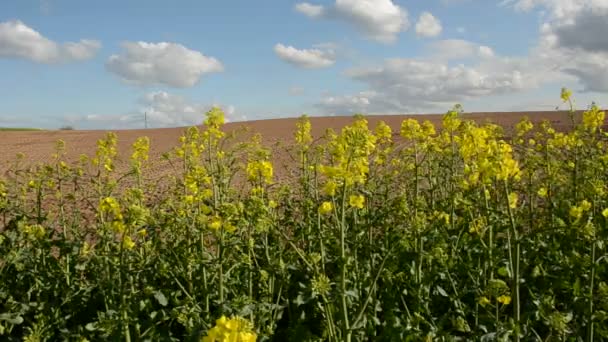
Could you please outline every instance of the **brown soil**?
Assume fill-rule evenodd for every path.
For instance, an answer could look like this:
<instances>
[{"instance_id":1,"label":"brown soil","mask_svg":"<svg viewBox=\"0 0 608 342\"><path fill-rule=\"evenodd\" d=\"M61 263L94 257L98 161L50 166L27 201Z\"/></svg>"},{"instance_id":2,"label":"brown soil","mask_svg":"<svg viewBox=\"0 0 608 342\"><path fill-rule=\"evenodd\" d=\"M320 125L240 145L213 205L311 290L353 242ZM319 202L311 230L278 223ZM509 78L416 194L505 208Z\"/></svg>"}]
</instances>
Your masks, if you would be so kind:
<instances>
[{"instance_id":1,"label":"brown soil","mask_svg":"<svg viewBox=\"0 0 608 342\"><path fill-rule=\"evenodd\" d=\"M97 140L103 138L105 131L77 131L70 131L0 132L0 176L10 169L14 162L16 154L20 152L25 154L24 164L32 164L51 161L51 156L54 151L55 142L60 139L64 140L66 144L67 161L76 162L81 154L94 155ZM129 130L117 130L119 158L126 161L131 151L131 145L138 137L147 136L151 139L150 157L153 166L151 172L154 176L161 177L170 171L170 165L161 159L162 154L169 151L178 144L178 138L183 132L185 128L169 128L165 129ZM479 113L465 114L464 117L481 122L490 121L505 127L510 128L523 117L528 116L533 123L548 119L556 129L564 129L569 127L570 120L567 112L548 111L544 112L521 112ZM291 143L296 122L294 118L230 123L226 125L224 130L229 131L245 127L262 134L264 144L269 147L275 143ZM382 120L392 127L394 131L398 132L402 121L406 118L410 117L422 120L429 120L440 126L442 115L383 115L383 116L367 116L371 129ZM320 117L311 119L314 137L322 136L327 128L331 128L337 130L353 121L351 117ZM279 162L288 162L285 156L275 155Z\"/></svg>"}]
</instances>

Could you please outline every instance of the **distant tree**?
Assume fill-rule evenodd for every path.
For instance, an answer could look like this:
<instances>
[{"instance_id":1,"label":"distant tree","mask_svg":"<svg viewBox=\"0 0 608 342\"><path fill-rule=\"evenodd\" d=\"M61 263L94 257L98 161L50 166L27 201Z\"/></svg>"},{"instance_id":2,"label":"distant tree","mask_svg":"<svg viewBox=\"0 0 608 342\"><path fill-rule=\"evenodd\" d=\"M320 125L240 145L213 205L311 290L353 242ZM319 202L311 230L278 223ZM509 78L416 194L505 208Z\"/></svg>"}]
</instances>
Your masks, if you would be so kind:
<instances>
[{"instance_id":1,"label":"distant tree","mask_svg":"<svg viewBox=\"0 0 608 342\"><path fill-rule=\"evenodd\" d=\"M69 125L65 125L65 126L60 127L60 130L74 130L75 128L73 126Z\"/></svg>"}]
</instances>

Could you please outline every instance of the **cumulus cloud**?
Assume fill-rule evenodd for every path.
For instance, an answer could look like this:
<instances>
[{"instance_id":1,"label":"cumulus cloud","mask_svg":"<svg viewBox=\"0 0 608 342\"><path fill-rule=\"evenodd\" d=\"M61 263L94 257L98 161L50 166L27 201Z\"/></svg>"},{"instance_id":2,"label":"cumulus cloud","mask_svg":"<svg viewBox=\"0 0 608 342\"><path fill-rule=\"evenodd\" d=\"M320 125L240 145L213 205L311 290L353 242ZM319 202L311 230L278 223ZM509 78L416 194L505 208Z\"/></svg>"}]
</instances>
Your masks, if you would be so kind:
<instances>
[{"instance_id":1,"label":"cumulus cloud","mask_svg":"<svg viewBox=\"0 0 608 342\"><path fill-rule=\"evenodd\" d=\"M123 129L144 128L144 120L147 116L148 127L152 128L175 127L181 127L201 124L204 119L204 114L213 107L219 107L224 111L227 121L235 121L246 117L243 115L238 116L234 106L217 103L206 104L193 102L181 96L162 91L155 91L144 94L138 101L139 109L123 114L104 114L96 113L83 116L72 116L64 117L64 121L79 128L91 128L98 129L102 128L115 129Z\"/></svg>"},{"instance_id":2,"label":"cumulus cloud","mask_svg":"<svg viewBox=\"0 0 608 342\"><path fill-rule=\"evenodd\" d=\"M439 35L442 31L442 26L440 20L435 17L429 12L422 12L415 26L416 34L420 37L435 37Z\"/></svg>"},{"instance_id":3,"label":"cumulus cloud","mask_svg":"<svg viewBox=\"0 0 608 342\"><path fill-rule=\"evenodd\" d=\"M425 47L429 55L428 57L434 60L442 60L446 61L455 60L475 58L489 58L494 57L494 53L493 49L487 46L477 44L466 40L456 39L447 39L445 40L439 40L431 42Z\"/></svg>"},{"instance_id":4,"label":"cumulus cloud","mask_svg":"<svg viewBox=\"0 0 608 342\"><path fill-rule=\"evenodd\" d=\"M147 113L148 121L159 127L180 126L186 126L200 124L203 122L205 113L215 106L222 108L225 113L228 122L234 117L235 111L235 107L231 105L193 103L178 95L171 94L164 91L159 91L146 94L140 101L143 106L140 112Z\"/></svg>"},{"instance_id":5,"label":"cumulus cloud","mask_svg":"<svg viewBox=\"0 0 608 342\"><path fill-rule=\"evenodd\" d=\"M528 11L538 8L542 9L544 13L539 44L534 50L532 56L540 56L540 62L549 62L554 64L559 72L576 77L581 85L583 91L596 92L608 92L608 34L608 1L604 0L506 0L501 3L514 8L519 11Z\"/></svg>"},{"instance_id":6,"label":"cumulus cloud","mask_svg":"<svg viewBox=\"0 0 608 342\"><path fill-rule=\"evenodd\" d=\"M513 94L537 88L544 83L559 80L558 76L551 76L551 64L538 66L535 60L523 57L509 57L499 56L489 47L462 40L442 40L428 44L423 55L417 58L391 58L376 66L353 68L344 73L347 77L364 85L367 90L354 94L326 96L316 104L326 113L350 113L354 111L377 114L386 113L441 112L449 108L456 103L462 103L490 96ZM468 63L453 63L465 61Z\"/></svg>"},{"instance_id":7,"label":"cumulus cloud","mask_svg":"<svg viewBox=\"0 0 608 342\"><path fill-rule=\"evenodd\" d=\"M100 41L84 39L77 42L58 43L45 37L37 31L18 20L12 20L0 23L0 57L15 58L21 58L40 63L52 64L87 60L93 57L97 52L101 46Z\"/></svg>"},{"instance_id":8,"label":"cumulus cloud","mask_svg":"<svg viewBox=\"0 0 608 342\"><path fill-rule=\"evenodd\" d=\"M198 83L204 74L220 72L224 70L223 64L215 58L206 56L197 51L191 50L180 44L165 42L156 43L138 42L126 42L122 44L124 51L121 55L111 55L106 64L106 69L115 74L128 83L139 85L164 85L182 88L191 87Z\"/></svg>"},{"instance_id":9,"label":"cumulus cloud","mask_svg":"<svg viewBox=\"0 0 608 342\"><path fill-rule=\"evenodd\" d=\"M326 7L319 5L315 5L308 3L300 3L296 5L296 10L312 18L318 18L322 17L330 19L336 19L348 22L352 25L365 36L370 39L384 43L390 43L395 41L399 33L408 29L410 24L409 23L407 10L394 3L393 0L336 0L332 6Z\"/></svg>"},{"instance_id":10,"label":"cumulus cloud","mask_svg":"<svg viewBox=\"0 0 608 342\"><path fill-rule=\"evenodd\" d=\"M279 43L275 45L274 50L277 56L288 63L300 68L314 69L328 67L335 63L335 55L332 48L328 48L298 49L292 46L287 46Z\"/></svg>"},{"instance_id":11,"label":"cumulus cloud","mask_svg":"<svg viewBox=\"0 0 608 342\"><path fill-rule=\"evenodd\" d=\"M320 5L314 5L309 3L303 2L305 3L299 3L295 5L295 10L303 14L312 18L316 18L322 16L324 12L324 7Z\"/></svg>"}]
</instances>

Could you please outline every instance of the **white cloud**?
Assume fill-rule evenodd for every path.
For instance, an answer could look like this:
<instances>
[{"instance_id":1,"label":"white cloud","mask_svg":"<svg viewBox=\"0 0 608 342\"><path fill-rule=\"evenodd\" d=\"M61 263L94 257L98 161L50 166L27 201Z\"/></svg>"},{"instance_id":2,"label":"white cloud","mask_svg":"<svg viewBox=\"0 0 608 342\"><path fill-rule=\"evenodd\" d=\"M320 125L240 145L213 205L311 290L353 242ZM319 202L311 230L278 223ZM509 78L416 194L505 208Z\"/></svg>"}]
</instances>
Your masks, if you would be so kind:
<instances>
[{"instance_id":1,"label":"white cloud","mask_svg":"<svg viewBox=\"0 0 608 342\"><path fill-rule=\"evenodd\" d=\"M21 58L41 63L58 63L87 60L94 56L101 46L100 42L93 40L88 40L84 39L78 42L57 43L45 37L19 20L13 20L0 23L0 57L17 58Z\"/></svg>"},{"instance_id":2,"label":"white cloud","mask_svg":"<svg viewBox=\"0 0 608 342\"><path fill-rule=\"evenodd\" d=\"M431 42L427 45L426 50L428 50L429 58L433 60L445 61L465 59L486 58L495 57L492 48L474 43L466 40L456 39L447 39L445 40L439 40Z\"/></svg>"},{"instance_id":3,"label":"white cloud","mask_svg":"<svg viewBox=\"0 0 608 342\"><path fill-rule=\"evenodd\" d=\"M296 5L296 9L307 16L315 18L324 17L330 19L337 19L345 21L351 24L365 36L370 39L384 43L390 43L395 41L399 33L408 29L409 25L407 10L394 3L392 0L336 0L334 4L328 8L319 5L315 5L308 3L300 3Z\"/></svg>"},{"instance_id":4,"label":"white cloud","mask_svg":"<svg viewBox=\"0 0 608 342\"><path fill-rule=\"evenodd\" d=\"M442 26L440 21L429 12L422 12L415 26L415 30L417 35L421 37L435 37L439 35L442 31Z\"/></svg>"},{"instance_id":5,"label":"white cloud","mask_svg":"<svg viewBox=\"0 0 608 342\"><path fill-rule=\"evenodd\" d=\"M491 96L501 96L522 93L539 87L544 84L563 80L563 75L553 73L551 64L538 64L539 60L522 57L518 58L499 56L489 47L462 40L441 40L428 44L424 54L417 58L391 58L376 66L347 70L346 76L364 85L367 90L354 94L325 96L317 105L326 113L349 113L355 111L377 114L386 113L408 113L441 112L449 108L456 103L465 103ZM453 62L463 60L468 64L457 64Z\"/></svg>"},{"instance_id":6,"label":"white cloud","mask_svg":"<svg viewBox=\"0 0 608 342\"><path fill-rule=\"evenodd\" d=\"M204 119L204 114L214 106L218 106L224 110L226 117L228 121L235 116L235 107L231 105L224 106L217 104L206 104L192 103L180 96L161 91L147 93L140 101L144 107L140 110L140 114L147 113L148 121L155 126L165 127L172 126L188 126L202 123Z\"/></svg>"},{"instance_id":7,"label":"white cloud","mask_svg":"<svg viewBox=\"0 0 608 342\"><path fill-rule=\"evenodd\" d=\"M494 52L491 47L485 46L479 46L478 51L479 56L483 58L489 58L494 57Z\"/></svg>"},{"instance_id":8,"label":"white cloud","mask_svg":"<svg viewBox=\"0 0 608 342\"><path fill-rule=\"evenodd\" d=\"M194 86L204 74L219 72L224 70L223 64L215 58L206 56L197 51L191 50L180 44L165 42L156 43L138 42L126 42L122 44L124 51L122 55L111 55L106 64L107 70L117 75L127 82L138 85L165 85L182 88Z\"/></svg>"},{"instance_id":9,"label":"white cloud","mask_svg":"<svg viewBox=\"0 0 608 342\"><path fill-rule=\"evenodd\" d=\"M591 92L608 92L608 34L608 1L604 0L506 0L501 3L521 11L529 11L539 7L545 12L538 45L530 56L537 56L541 63L550 63L556 66L556 71L575 77L582 86L581 90Z\"/></svg>"},{"instance_id":10,"label":"white cloud","mask_svg":"<svg viewBox=\"0 0 608 342\"><path fill-rule=\"evenodd\" d=\"M277 56L283 60L293 65L298 67L312 69L328 67L335 63L335 55L332 49L298 49L292 46L286 46L280 43L275 45L274 50Z\"/></svg>"},{"instance_id":11,"label":"white cloud","mask_svg":"<svg viewBox=\"0 0 608 342\"><path fill-rule=\"evenodd\" d=\"M65 123L72 125L78 128L109 129L125 129L144 128L146 115L149 128L178 127L197 125L202 124L205 113L215 106L220 108L224 111L227 121L232 121L236 118L242 118L246 116L237 114L233 105L224 105L216 103L211 104L207 104L192 102L181 96L162 91L154 91L146 94L139 99L140 108L129 112L125 114L103 114L97 113L81 116L68 116L64 117Z\"/></svg>"},{"instance_id":12,"label":"white cloud","mask_svg":"<svg viewBox=\"0 0 608 342\"><path fill-rule=\"evenodd\" d=\"M295 5L295 10L303 14L312 18L316 18L322 16L324 12L324 10L323 6L319 5L314 5L309 3L303 2L305 3L299 3Z\"/></svg>"}]
</instances>

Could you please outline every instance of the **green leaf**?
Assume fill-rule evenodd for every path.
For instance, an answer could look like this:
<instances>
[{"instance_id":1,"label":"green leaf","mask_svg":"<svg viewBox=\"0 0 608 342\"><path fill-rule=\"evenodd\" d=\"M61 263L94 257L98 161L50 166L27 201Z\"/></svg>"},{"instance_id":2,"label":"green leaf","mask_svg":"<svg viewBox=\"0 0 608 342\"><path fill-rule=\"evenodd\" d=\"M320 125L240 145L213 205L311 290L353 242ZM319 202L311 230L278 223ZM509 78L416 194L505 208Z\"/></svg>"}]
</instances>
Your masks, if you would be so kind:
<instances>
[{"instance_id":1,"label":"green leaf","mask_svg":"<svg viewBox=\"0 0 608 342\"><path fill-rule=\"evenodd\" d=\"M438 284L436 287L438 292L440 292L438 293L444 297L448 297L448 296L447 292L440 286Z\"/></svg>"},{"instance_id":2,"label":"green leaf","mask_svg":"<svg viewBox=\"0 0 608 342\"><path fill-rule=\"evenodd\" d=\"M168 301L164 294L160 291L156 291L154 294L155 299L156 299L161 306L166 306L168 305Z\"/></svg>"},{"instance_id":3,"label":"green leaf","mask_svg":"<svg viewBox=\"0 0 608 342\"><path fill-rule=\"evenodd\" d=\"M504 277L508 277L509 275L509 270L505 267L504 266L500 268L499 267L498 271L497 271L500 276Z\"/></svg>"},{"instance_id":4,"label":"green leaf","mask_svg":"<svg viewBox=\"0 0 608 342\"><path fill-rule=\"evenodd\" d=\"M1 314L0 315L0 320L2 320L14 325L18 325L22 324L24 320L22 319L24 318L19 315L13 315L7 313Z\"/></svg>"}]
</instances>

